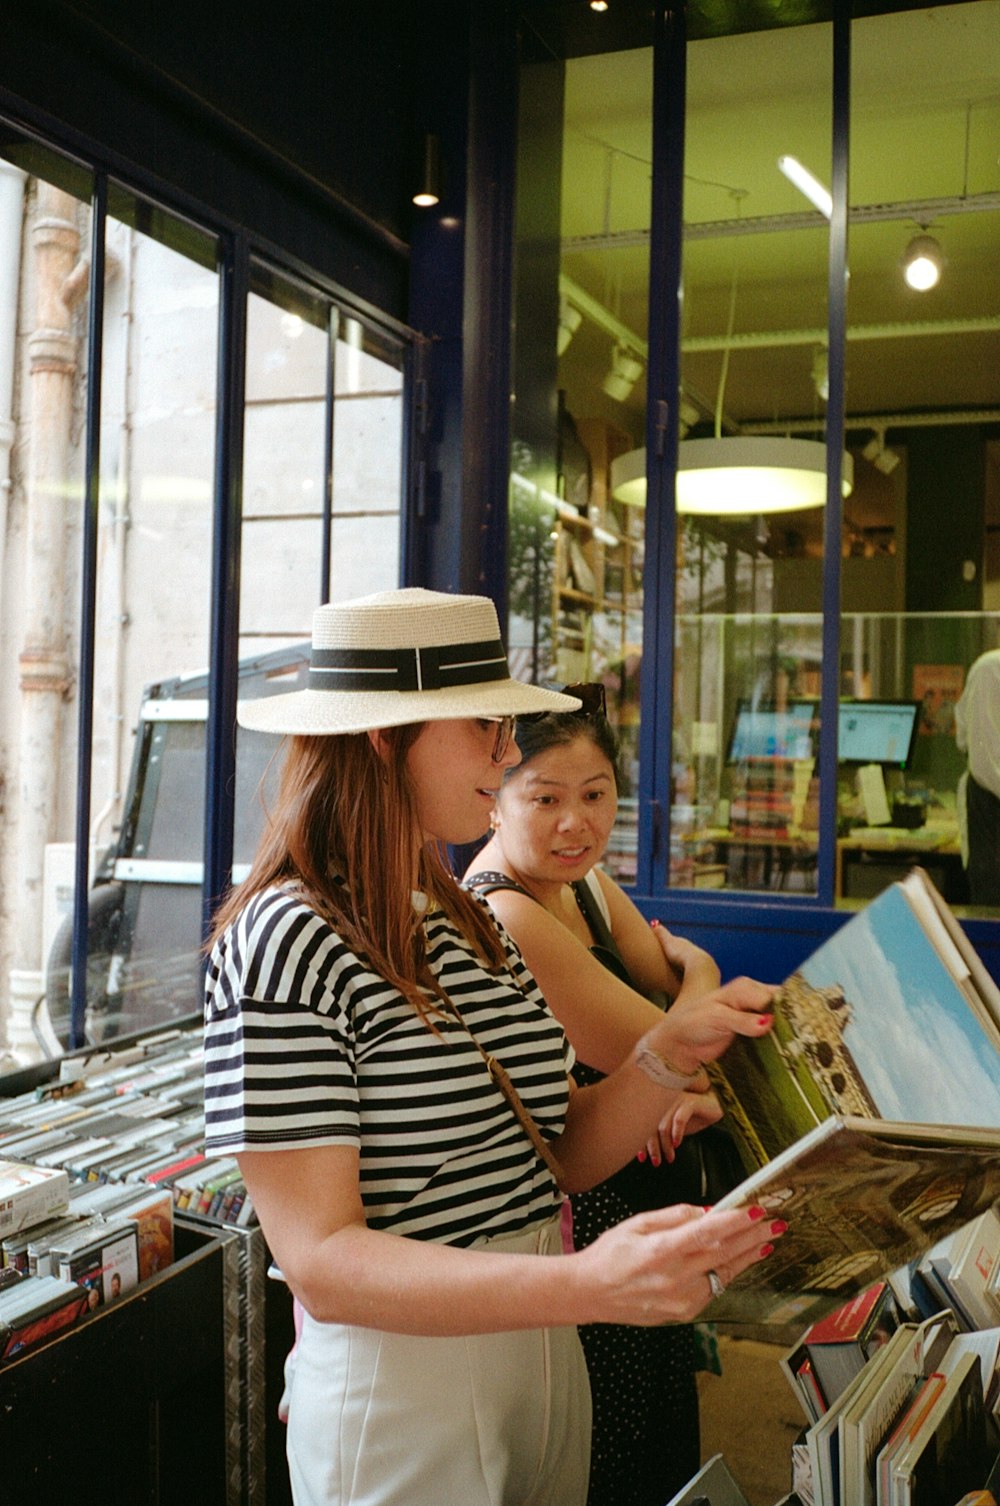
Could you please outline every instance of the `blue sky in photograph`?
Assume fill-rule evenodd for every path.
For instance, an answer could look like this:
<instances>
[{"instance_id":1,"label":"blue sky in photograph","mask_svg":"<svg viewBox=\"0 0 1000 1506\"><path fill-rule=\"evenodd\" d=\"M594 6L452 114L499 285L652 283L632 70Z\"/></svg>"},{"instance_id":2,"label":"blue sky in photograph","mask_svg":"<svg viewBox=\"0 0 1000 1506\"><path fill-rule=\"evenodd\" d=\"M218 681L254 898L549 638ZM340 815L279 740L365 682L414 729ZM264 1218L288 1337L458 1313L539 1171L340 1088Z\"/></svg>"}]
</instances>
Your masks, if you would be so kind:
<instances>
[{"instance_id":1,"label":"blue sky in photograph","mask_svg":"<svg viewBox=\"0 0 1000 1506\"><path fill-rule=\"evenodd\" d=\"M802 966L801 973L815 988L840 984L854 1013L843 1037L862 1072L883 1119L1000 1127L1000 1057L920 926L901 889L892 886L845 925Z\"/></svg>"}]
</instances>

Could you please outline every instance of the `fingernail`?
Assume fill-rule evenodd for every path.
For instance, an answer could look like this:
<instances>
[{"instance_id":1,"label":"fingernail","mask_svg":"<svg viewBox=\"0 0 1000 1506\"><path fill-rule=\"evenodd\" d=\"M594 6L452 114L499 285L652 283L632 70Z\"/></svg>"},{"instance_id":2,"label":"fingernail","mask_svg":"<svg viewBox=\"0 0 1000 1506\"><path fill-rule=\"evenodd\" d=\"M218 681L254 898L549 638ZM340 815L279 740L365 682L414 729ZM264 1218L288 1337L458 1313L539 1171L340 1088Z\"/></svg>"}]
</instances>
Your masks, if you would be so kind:
<instances>
[{"instance_id":1,"label":"fingernail","mask_svg":"<svg viewBox=\"0 0 1000 1506\"><path fill-rule=\"evenodd\" d=\"M780 1235L787 1231L788 1226L786 1222L782 1220L774 1220L770 1226L770 1232L774 1235Z\"/></svg>"},{"instance_id":2,"label":"fingernail","mask_svg":"<svg viewBox=\"0 0 1000 1506\"><path fill-rule=\"evenodd\" d=\"M748 1216L750 1220L755 1221L763 1218L766 1214L766 1210L758 1205L754 1205L748 1209Z\"/></svg>"},{"instance_id":3,"label":"fingernail","mask_svg":"<svg viewBox=\"0 0 1000 1506\"><path fill-rule=\"evenodd\" d=\"M761 1247L759 1254L761 1258L765 1257L771 1254L774 1249L774 1244L768 1243Z\"/></svg>"},{"instance_id":4,"label":"fingernail","mask_svg":"<svg viewBox=\"0 0 1000 1506\"><path fill-rule=\"evenodd\" d=\"M763 1015L758 1017L757 1023L762 1028L766 1028L773 1024L773 1015Z\"/></svg>"},{"instance_id":5,"label":"fingernail","mask_svg":"<svg viewBox=\"0 0 1000 1506\"><path fill-rule=\"evenodd\" d=\"M637 1159L640 1163L644 1163L647 1157L647 1153L644 1149L637 1153Z\"/></svg>"},{"instance_id":6,"label":"fingernail","mask_svg":"<svg viewBox=\"0 0 1000 1506\"><path fill-rule=\"evenodd\" d=\"M713 1211L713 1205L702 1205L701 1211L706 1214Z\"/></svg>"},{"instance_id":7,"label":"fingernail","mask_svg":"<svg viewBox=\"0 0 1000 1506\"><path fill-rule=\"evenodd\" d=\"M655 1167L659 1167L661 1163L661 1157L654 1154L651 1158L651 1164Z\"/></svg>"},{"instance_id":8,"label":"fingernail","mask_svg":"<svg viewBox=\"0 0 1000 1506\"><path fill-rule=\"evenodd\" d=\"M650 926L654 929L659 927L660 923L659 919L653 918L650 922Z\"/></svg>"}]
</instances>

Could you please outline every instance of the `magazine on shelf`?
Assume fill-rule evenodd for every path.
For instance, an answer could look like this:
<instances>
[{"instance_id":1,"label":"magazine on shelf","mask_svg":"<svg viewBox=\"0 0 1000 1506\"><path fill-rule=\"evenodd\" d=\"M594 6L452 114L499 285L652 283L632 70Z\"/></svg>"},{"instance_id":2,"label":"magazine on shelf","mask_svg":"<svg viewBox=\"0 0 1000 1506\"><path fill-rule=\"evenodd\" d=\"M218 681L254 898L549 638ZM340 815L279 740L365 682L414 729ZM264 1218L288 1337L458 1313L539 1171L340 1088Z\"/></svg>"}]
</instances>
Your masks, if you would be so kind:
<instances>
[{"instance_id":1,"label":"magazine on shelf","mask_svg":"<svg viewBox=\"0 0 1000 1506\"><path fill-rule=\"evenodd\" d=\"M846 922L775 992L775 1027L763 1041L738 1041L713 1068L715 1086L749 1176L718 1204L720 1208L757 1202L790 1226L771 1255L738 1277L705 1311L709 1320L781 1327L815 1321L986 1211L1000 1196L1000 994L949 910L922 870L914 870Z\"/></svg>"}]
</instances>

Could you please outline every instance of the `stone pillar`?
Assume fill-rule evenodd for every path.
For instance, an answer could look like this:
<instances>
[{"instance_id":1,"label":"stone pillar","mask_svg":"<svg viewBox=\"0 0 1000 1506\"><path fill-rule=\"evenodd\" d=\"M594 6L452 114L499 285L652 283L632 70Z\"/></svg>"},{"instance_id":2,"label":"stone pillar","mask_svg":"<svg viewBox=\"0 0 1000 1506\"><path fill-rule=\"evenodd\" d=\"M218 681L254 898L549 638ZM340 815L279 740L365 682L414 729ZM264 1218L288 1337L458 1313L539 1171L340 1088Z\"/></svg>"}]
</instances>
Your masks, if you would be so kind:
<instances>
[{"instance_id":1,"label":"stone pillar","mask_svg":"<svg viewBox=\"0 0 1000 1506\"><path fill-rule=\"evenodd\" d=\"M31 235L36 287L35 325L28 339L30 433L27 496L27 530L22 647L19 658L21 691L18 782L15 952L11 978L10 1047L24 1061L38 1054L31 1026L31 1008L44 991L44 959L41 955L45 846L57 836L58 801L63 704L71 684L64 618L66 535L70 509L78 509L79 484L71 490L69 482L70 435L76 355L71 312L63 292L79 257L76 198L41 182Z\"/></svg>"}]
</instances>

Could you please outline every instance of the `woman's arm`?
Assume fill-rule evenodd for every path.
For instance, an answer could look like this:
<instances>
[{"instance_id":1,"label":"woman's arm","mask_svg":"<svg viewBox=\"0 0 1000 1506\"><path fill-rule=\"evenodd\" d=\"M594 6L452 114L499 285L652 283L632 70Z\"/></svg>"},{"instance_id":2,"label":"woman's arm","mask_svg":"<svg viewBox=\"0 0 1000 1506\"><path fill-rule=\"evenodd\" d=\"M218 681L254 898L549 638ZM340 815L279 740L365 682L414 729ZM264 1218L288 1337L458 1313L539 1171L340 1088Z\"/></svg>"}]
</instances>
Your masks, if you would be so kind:
<instances>
[{"instance_id":1,"label":"woman's arm","mask_svg":"<svg viewBox=\"0 0 1000 1506\"><path fill-rule=\"evenodd\" d=\"M564 1134L552 1144L564 1172L567 1192L583 1191L606 1178L639 1151L678 1102L679 1092L657 1085L637 1064L634 1044L620 1065L599 1084L576 1091L570 1099ZM657 1010L657 1022L641 1040L680 1074L695 1074L704 1063L721 1057L737 1035L758 1039L770 1030L774 1019L769 1010L772 988L745 978L736 979L702 996L681 995L666 1015Z\"/></svg>"},{"instance_id":2,"label":"woman's arm","mask_svg":"<svg viewBox=\"0 0 1000 1506\"><path fill-rule=\"evenodd\" d=\"M759 1208L707 1214L684 1205L642 1214L616 1226L586 1250L570 1256L543 1257L461 1248L374 1231L366 1227L358 1187L358 1152L351 1147L331 1146L323 1148L239 1153L238 1161L271 1251L295 1295L315 1319L418 1335L457 1335L601 1321L651 1325L692 1319L709 1301L708 1269L714 1269L726 1283L768 1251L783 1226L772 1227Z\"/></svg>"},{"instance_id":3,"label":"woman's arm","mask_svg":"<svg viewBox=\"0 0 1000 1506\"><path fill-rule=\"evenodd\" d=\"M643 993L664 992L673 1001L685 986L697 993L705 993L718 986L720 979L719 970L710 954L687 940L673 935L654 921L652 928L622 888L603 870L595 868L593 874L607 902L613 936L630 975Z\"/></svg>"},{"instance_id":4,"label":"woman's arm","mask_svg":"<svg viewBox=\"0 0 1000 1506\"><path fill-rule=\"evenodd\" d=\"M517 946L554 1015L560 1021L581 1061L603 1072L613 1071L624 1059L640 1036L663 1019L662 1010L610 973L555 916L529 896L501 889L487 897L490 905Z\"/></svg>"}]
</instances>

